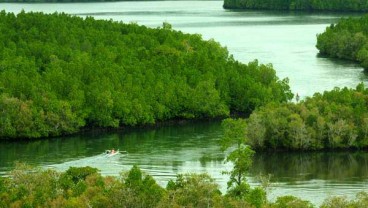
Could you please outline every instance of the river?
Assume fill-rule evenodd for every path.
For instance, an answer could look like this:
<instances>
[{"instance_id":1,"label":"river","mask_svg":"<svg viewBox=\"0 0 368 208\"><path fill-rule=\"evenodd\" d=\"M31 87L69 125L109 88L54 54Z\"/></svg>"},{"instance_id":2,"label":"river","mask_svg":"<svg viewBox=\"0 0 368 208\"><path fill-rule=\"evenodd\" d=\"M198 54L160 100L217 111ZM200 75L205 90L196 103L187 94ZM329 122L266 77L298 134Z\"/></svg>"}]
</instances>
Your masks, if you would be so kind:
<instances>
[{"instance_id":1,"label":"river","mask_svg":"<svg viewBox=\"0 0 368 208\"><path fill-rule=\"evenodd\" d=\"M154 177L164 187L169 179L174 179L177 174L184 173L209 173L221 186L225 193L228 176L221 173L231 169L231 164L224 164L224 156L219 147L219 142L222 136L221 123L217 121L207 122L198 122L154 128L134 129L106 133L95 131L65 138L60 138L27 142L0 142L0 174L5 175L14 165L14 161L21 161L36 166L63 171L71 166L76 167L91 166L100 169L103 175L118 175L123 171L129 170L134 164L138 164L141 169ZM326 197L336 195L344 195L352 197L357 193L368 188L367 176L368 168L368 152L357 152L351 153L343 152L333 153L328 153L257 153L254 158L254 163L249 175L248 180L252 186L260 185L259 176L271 175L269 197L272 200L281 195L294 195L311 201L316 204L321 204ZM103 155L104 150L115 148L128 152L110 157Z\"/></svg>"},{"instance_id":2,"label":"river","mask_svg":"<svg viewBox=\"0 0 368 208\"><path fill-rule=\"evenodd\" d=\"M255 11L231 11L222 9L222 1L141 1L139 2L90 3L38 4L0 4L1 9L17 13L21 11L63 12L84 17L92 16L98 19L111 19L128 23L133 22L151 27L160 27L163 22L169 22L174 29L189 33L200 33L204 39L214 39L227 47L234 58L245 63L256 59L265 64L272 63L280 78L289 77L292 91L304 97L336 87L354 87L360 82L368 83L368 77L360 66L350 62L318 57L316 47L316 34L323 32L328 25L350 14L287 12ZM44 167L64 170L71 166L82 166L89 165L99 168L103 175L116 175L136 164L153 176L163 185L178 173L197 172L207 172L216 179L225 191L227 177L221 174L222 170L231 169L230 165L223 162L224 156L217 144L222 135L219 122L197 122L184 125L163 127L155 129L133 129L128 131L107 133L93 132L68 138L62 138L16 143L0 142L0 170L4 175L17 160ZM343 194L349 196L367 189L367 153L341 153L292 153L257 154L254 159L254 165L248 179L253 186L259 184L256 178L260 174L272 174L269 195L272 200L276 196L291 194L311 201L316 204L320 204L326 196ZM121 154L116 157L107 158L100 154L111 147L127 150L128 154Z\"/></svg>"}]
</instances>

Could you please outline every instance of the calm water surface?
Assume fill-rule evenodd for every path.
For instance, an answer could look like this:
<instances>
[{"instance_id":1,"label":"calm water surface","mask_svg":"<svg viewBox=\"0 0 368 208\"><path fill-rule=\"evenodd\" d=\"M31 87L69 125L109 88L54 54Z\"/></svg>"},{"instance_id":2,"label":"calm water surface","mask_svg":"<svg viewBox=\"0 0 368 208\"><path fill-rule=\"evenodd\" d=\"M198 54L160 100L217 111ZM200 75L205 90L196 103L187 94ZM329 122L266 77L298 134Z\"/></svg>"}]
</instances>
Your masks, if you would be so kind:
<instances>
[{"instance_id":1,"label":"calm water surface","mask_svg":"<svg viewBox=\"0 0 368 208\"><path fill-rule=\"evenodd\" d=\"M243 62L247 62L257 59L262 63L272 63L280 78L289 77L292 91L304 97L336 87L354 87L360 82L368 82L367 76L359 66L353 63L317 57L316 34L323 32L325 28L347 14L288 13L251 11L228 11L222 9L222 1L155 1L150 2L84 3L56 4L0 4L0 8L10 12L31 11L41 11L49 13L57 11L82 16L93 16L98 19L110 19L126 22L134 22L151 27L159 27L166 21L173 25L174 29L189 33L200 33L204 39L212 38L228 48L229 52L237 59ZM70 138L63 138L23 143L0 143L0 171L4 174L12 167L15 161L23 161L39 166L64 170L71 166L93 166L99 168L103 175L116 175L136 164L153 176L163 185L178 173L195 172L209 172L225 190L227 178L220 173L232 166L223 163L224 154L219 150L218 142L222 135L219 122L204 122L156 129L137 129L126 132L104 133L91 133ZM325 197L332 195L345 195L352 196L357 192L368 189L367 176L368 153L297 153L257 154L249 179L252 185L258 185L257 174L272 174L272 186L268 193L272 199L279 195L292 194L320 204ZM104 157L101 152L113 147L128 151L128 153L109 158Z\"/></svg>"},{"instance_id":2,"label":"calm water surface","mask_svg":"<svg viewBox=\"0 0 368 208\"><path fill-rule=\"evenodd\" d=\"M220 152L219 144L222 134L220 122L197 122L188 124L162 127L155 129L139 129L110 133L103 133L93 132L77 136L29 142L13 143L0 143L0 174L4 174L14 166L14 161L21 161L37 166L63 171L72 166L76 167L91 166L100 169L103 175L117 175L121 172L128 170L135 164L154 177L164 187L169 179L174 179L176 174L193 172L200 173L207 172L221 185L222 191L226 191L226 183L228 176L220 174L223 170L231 170L231 165L224 163L224 153ZM254 163L249 175L248 180L252 186L259 185L259 176L271 174L271 186L269 190L269 196L271 200L280 195L295 195L319 204L327 197L333 195L346 195L351 197L363 190L368 190L367 174L368 168L368 153L364 152L349 153L342 152L338 153L257 153L254 158ZM112 147L129 152L125 154L121 154L111 157L107 157L101 153Z\"/></svg>"}]
</instances>

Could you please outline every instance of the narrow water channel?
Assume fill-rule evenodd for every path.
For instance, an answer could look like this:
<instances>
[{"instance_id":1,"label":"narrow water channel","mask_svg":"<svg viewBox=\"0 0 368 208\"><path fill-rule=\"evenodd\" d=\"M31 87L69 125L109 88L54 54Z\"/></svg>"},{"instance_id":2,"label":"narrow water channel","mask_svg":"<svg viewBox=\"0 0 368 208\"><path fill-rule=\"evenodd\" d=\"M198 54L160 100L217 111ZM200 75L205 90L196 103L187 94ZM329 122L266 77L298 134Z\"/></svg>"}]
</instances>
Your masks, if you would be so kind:
<instances>
[{"instance_id":1,"label":"narrow water channel","mask_svg":"<svg viewBox=\"0 0 368 208\"><path fill-rule=\"evenodd\" d=\"M224 153L220 151L219 142L222 136L221 125L219 121L205 122L199 122L155 128L137 129L107 133L99 132L91 132L76 136L29 142L15 142L0 143L0 172L5 176L7 171L13 169L15 161L25 162L35 166L63 171L72 166L76 167L91 166L100 169L103 175L115 175L128 170L135 164L156 179L164 187L169 179L174 179L177 174L184 173L208 173L222 186L222 191L226 192L227 175L222 175L222 171L231 169L231 165L224 163ZM259 185L259 176L271 175L269 195L272 200L281 195L295 195L319 204L327 197L331 195L346 195L350 197L368 188L368 152L286 153L257 153L254 158L254 163L247 180L254 186ZM112 148L118 149L129 152L111 157L106 157L102 152Z\"/></svg>"}]
</instances>

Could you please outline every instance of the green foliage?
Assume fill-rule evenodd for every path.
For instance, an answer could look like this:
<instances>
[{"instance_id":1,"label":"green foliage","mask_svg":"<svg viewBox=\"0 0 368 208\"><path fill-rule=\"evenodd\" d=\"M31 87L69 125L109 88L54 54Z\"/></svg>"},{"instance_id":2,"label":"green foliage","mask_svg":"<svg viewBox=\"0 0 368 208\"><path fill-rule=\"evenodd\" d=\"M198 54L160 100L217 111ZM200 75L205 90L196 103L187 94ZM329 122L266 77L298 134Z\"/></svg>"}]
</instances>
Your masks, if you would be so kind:
<instances>
[{"instance_id":1,"label":"green foliage","mask_svg":"<svg viewBox=\"0 0 368 208\"><path fill-rule=\"evenodd\" d=\"M248 184L246 182L246 175L252 163L252 157L254 153L255 152L248 147L240 147L229 154L226 159L228 162L232 162L234 166L232 170L227 173L230 175L230 180L228 183L228 190L230 195L233 196L243 197L249 192L250 188Z\"/></svg>"},{"instance_id":2,"label":"green foliage","mask_svg":"<svg viewBox=\"0 0 368 208\"><path fill-rule=\"evenodd\" d=\"M254 189L251 189L249 193L246 197L246 201L247 201L252 205L257 208L260 208L264 206L267 202L267 197L266 193L264 189L259 187L255 187Z\"/></svg>"},{"instance_id":3,"label":"green foliage","mask_svg":"<svg viewBox=\"0 0 368 208\"><path fill-rule=\"evenodd\" d=\"M302 200L301 199L294 196L281 196L283 197L278 197L275 203L271 204L271 206L269 207L276 208L312 208L314 207L310 202Z\"/></svg>"},{"instance_id":4,"label":"green foliage","mask_svg":"<svg viewBox=\"0 0 368 208\"><path fill-rule=\"evenodd\" d=\"M349 200L344 196L336 196L327 198L320 207L323 208L338 208L342 207L347 208L358 208L367 207L368 205L368 194L365 192L361 192L356 195L355 199Z\"/></svg>"},{"instance_id":5,"label":"green foliage","mask_svg":"<svg viewBox=\"0 0 368 208\"><path fill-rule=\"evenodd\" d=\"M255 207L259 208L266 204L267 199L266 196L266 191L260 187L256 187L252 189L249 185L246 180L246 176L252 164L252 158L255 152L247 145L248 139L246 135L246 130L247 128L245 119L224 119L222 124L224 131L224 135L222 141L222 149L224 150L232 148L232 150L226 157L226 161L233 163L233 167L232 171L224 172L230 175L230 179L227 184L228 186L227 196L233 198L246 201L246 202Z\"/></svg>"},{"instance_id":6,"label":"green foliage","mask_svg":"<svg viewBox=\"0 0 368 208\"><path fill-rule=\"evenodd\" d=\"M61 174L58 181L61 187L66 191L67 197L78 196L82 195L82 193L86 191L87 187L85 181L87 177L97 173L98 169L87 166L88 167L70 167L65 173Z\"/></svg>"},{"instance_id":7,"label":"green foliage","mask_svg":"<svg viewBox=\"0 0 368 208\"><path fill-rule=\"evenodd\" d=\"M333 149L350 148L367 148L368 144L368 131L367 127L368 121L368 91L363 84L359 84L356 89L340 88L324 92L323 94L317 93L312 97L309 97L298 103L291 103L279 104L271 103L253 112L247 121L247 125L245 129L248 140L248 144L257 149L270 148L278 149L305 150Z\"/></svg>"},{"instance_id":8,"label":"green foliage","mask_svg":"<svg viewBox=\"0 0 368 208\"><path fill-rule=\"evenodd\" d=\"M98 170L98 169L87 166L85 167L70 167L65 173L66 176L70 177L74 184L78 183L80 181L85 180L89 175L96 174Z\"/></svg>"},{"instance_id":9,"label":"green foliage","mask_svg":"<svg viewBox=\"0 0 368 208\"><path fill-rule=\"evenodd\" d=\"M245 144L247 140L246 135L246 124L244 119L225 119L222 124L224 131L224 135L222 141L222 149L225 150L231 147L235 147L235 149L229 153L226 157L226 162L232 162L234 166L231 171L226 173L230 175L230 179L228 183L228 195L235 197L244 198L249 192L250 188L246 181L246 175L252 163L252 157L254 153L249 147Z\"/></svg>"},{"instance_id":10,"label":"green foliage","mask_svg":"<svg viewBox=\"0 0 368 208\"><path fill-rule=\"evenodd\" d=\"M10 174L12 179L6 182L6 192L9 194L5 202L23 207L45 207L50 199L57 197L59 195L58 190L58 181L59 173L51 170L41 171L33 168L27 165L21 164L17 164L16 168ZM9 207L8 205L4 207Z\"/></svg>"},{"instance_id":11,"label":"green foliage","mask_svg":"<svg viewBox=\"0 0 368 208\"><path fill-rule=\"evenodd\" d=\"M225 150L235 145L239 148L244 144L245 144L247 140L246 135L246 123L244 119L226 119L222 121L222 126L224 133L224 135L221 141L221 146L222 150Z\"/></svg>"},{"instance_id":12,"label":"green foliage","mask_svg":"<svg viewBox=\"0 0 368 208\"><path fill-rule=\"evenodd\" d=\"M158 204L165 194L165 190L158 185L155 180L151 176L143 174L141 170L135 165L132 168L123 179L122 183L127 190L125 194L127 196L123 199L128 207L154 207Z\"/></svg>"},{"instance_id":13,"label":"green foliage","mask_svg":"<svg viewBox=\"0 0 368 208\"><path fill-rule=\"evenodd\" d=\"M366 12L368 9L368 3L364 0L348 0L344 1L338 0L224 0L224 8L229 9L256 9L279 10L296 10L319 11L337 11L362 12Z\"/></svg>"},{"instance_id":14,"label":"green foliage","mask_svg":"<svg viewBox=\"0 0 368 208\"><path fill-rule=\"evenodd\" d=\"M183 174L177 175L176 179L169 182L166 189L158 186L155 180L150 176L141 171L137 166L133 166L130 171L123 173L120 179L115 177L107 176L101 176L98 171L94 171L89 167L76 169L72 167L72 171L59 173L52 170L44 170L36 169L24 164L17 164L16 168L6 178L0 177L0 207L102 207L111 208L115 207L150 208L177 208L181 207L202 208L212 207L217 208L311 208L315 207L309 202L293 196L284 196L278 197L275 203L267 202L265 193L263 189L259 188L250 189L248 194L244 198L232 197L228 195L223 196L219 190L219 185L215 183L215 180L206 174ZM367 207L368 203L368 193L360 192L354 199L349 200L345 197L328 197L321 206L321 208L332 208L339 207L358 208ZM79 189L79 194L70 194L71 189L64 189L62 184L59 180L62 175L70 174L75 175L75 172L87 172L91 173L78 178L77 184L83 183L83 188Z\"/></svg>"},{"instance_id":15,"label":"green foliage","mask_svg":"<svg viewBox=\"0 0 368 208\"><path fill-rule=\"evenodd\" d=\"M337 197L330 197L324 201L322 205L321 204L321 208L344 208L352 208L351 203L346 197L341 197L335 196Z\"/></svg>"},{"instance_id":16,"label":"green foliage","mask_svg":"<svg viewBox=\"0 0 368 208\"><path fill-rule=\"evenodd\" d=\"M320 54L335 58L338 58L356 61L360 63L366 70L368 67L368 30L366 29L368 25L368 15L365 15L359 18L353 18L341 19L336 25L332 24L331 26L327 27L325 32L317 35L317 43L316 47L320 50Z\"/></svg>"},{"instance_id":17,"label":"green foliage","mask_svg":"<svg viewBox=\"0 0 368 208\"><path fill-rule=\"evenodd\" d=\"M181 175L177 175L177 177L175 181L170 180L167 187L168 193L168 201L162 201L160 205L162 207L216 207L218 202L221 198L221 193L219 190L219 186L215 182L213 178L206 174L187 174Z\"/></svg>"},{"instance_id":18,"label":"green foliage","mask_svg":"<svg viewBox=\"0 0 368 208\"><path fill-rule=\"evenodd\" d=\"M213 40L205 41L198 35L192 35L173 30L170 24L164 23L162 28L152 28L119 22L95 20L91 17L82 18L65 14L21 13L16 15L2 11L0 17L0 138L36 138L75 133L84 127L110 127L142 125L170 119L187 119L225 117L229 115L231 111L249 113L255 108L271 101L286 102L292 98L287 79L283 80L278 79L271 65L261 65L256 60L246 65L235 61L225 48Z\"/></svg>"}]
</instances>

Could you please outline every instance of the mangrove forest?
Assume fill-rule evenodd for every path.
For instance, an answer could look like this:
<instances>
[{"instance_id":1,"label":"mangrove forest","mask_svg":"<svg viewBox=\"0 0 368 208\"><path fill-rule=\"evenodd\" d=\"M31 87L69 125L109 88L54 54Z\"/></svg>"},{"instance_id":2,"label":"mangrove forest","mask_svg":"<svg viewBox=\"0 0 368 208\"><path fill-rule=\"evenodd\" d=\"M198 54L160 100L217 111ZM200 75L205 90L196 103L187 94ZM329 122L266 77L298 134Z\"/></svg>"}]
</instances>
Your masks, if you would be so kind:
<instances>
[{"instance_id":1,"label":"mangrove forest","mask_svg":"<svg viewBox=\"0 0 368 208\"><path fill-rule=\"evenodd\" d=\"M315 150L338 149L364 149L368 147L368 89L361 83L355 89L343 88L338 88L322 93L315 93L312 97L308 97L304 100L298 103L270 103L265 106L259 108L252 113L249 118L243 121L244 134L248 144L256 149L272 149L295 150Z\"/></svg>"},{"instance_id":2,"label":"mangrove forest","mask_svg":"<svg viewBox=\"0 0 368 208\"><path fill-rule=\"evenodd\" d=\"M150 28L132 23L128 24L113 21L97 20L91 17L83 18L60 13L49 14L21 12L17 15L1 11L0 19L0 138L36 138L63 135L77 132L82 128L98 127L111 128L126 126L153 124L157 122L178 119L189 119L227 117L232 112L249 114L257 107L270 102L285 102L293 98L287 79L279 80L272 66L260 64L256 61L245 64L238 62L229 54L228 50L213 40L203 40L199 34L187 34L173 30L170 24L164 22L161 28Z\"/></svg>"},{"instance_id":3,"label":"mangrove forest","mask_svg":"<svg viewBox=\"0 0 368 208\"><path fill-rule=\"evenodd\" d=\"M321 55L328 56L328 57L337 58L355 61L360 63L363 68L368 69L368 29L368 14L358 18L348 18L342 19L336 24L332 24L326 28L326 31L321 34L317 35L317 44L316 46L319 50Z\"/></svg>"}]
</instances>

